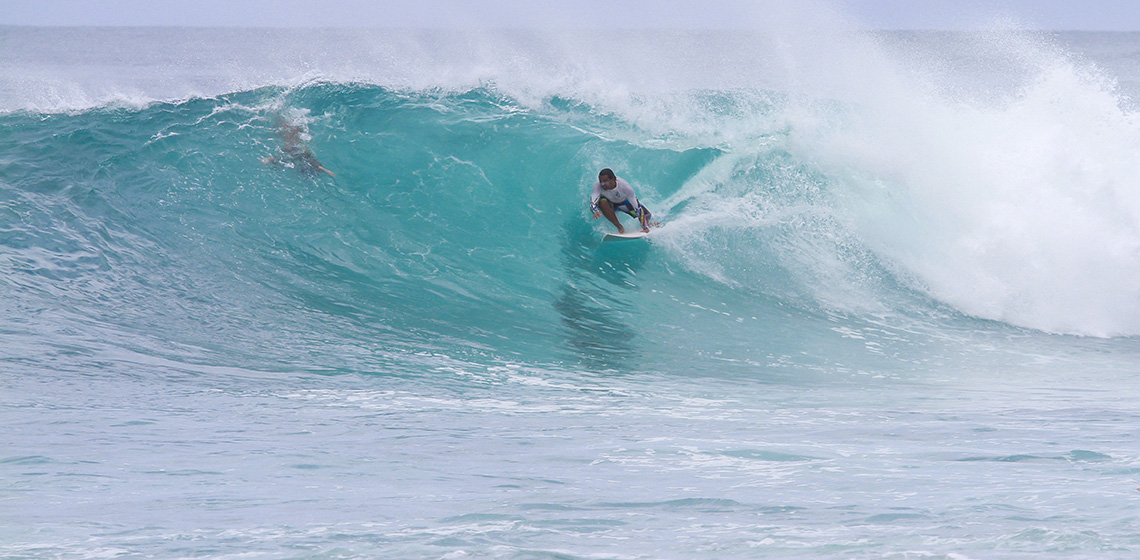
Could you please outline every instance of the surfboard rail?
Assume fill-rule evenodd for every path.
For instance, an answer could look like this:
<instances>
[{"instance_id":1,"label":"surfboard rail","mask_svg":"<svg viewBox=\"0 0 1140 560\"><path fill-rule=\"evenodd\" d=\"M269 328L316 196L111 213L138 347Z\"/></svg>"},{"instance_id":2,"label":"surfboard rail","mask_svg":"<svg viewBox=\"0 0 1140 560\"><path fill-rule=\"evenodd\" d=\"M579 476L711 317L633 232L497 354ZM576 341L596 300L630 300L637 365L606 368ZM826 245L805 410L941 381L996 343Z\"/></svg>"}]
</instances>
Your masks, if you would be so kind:
<instances>
[{"instance_id":1,"label":"surfboard rail","mask_svg":"<svg viewBox=\"0 0 1140 560\"><path fill-rule=\"evenodd\" d=\"M639 231L634 231L622 233L612 232L605 233L603 237L603 242L619 241L645 238L649 236L649 233L638 230Z\"/></svg>"}]
</instances>

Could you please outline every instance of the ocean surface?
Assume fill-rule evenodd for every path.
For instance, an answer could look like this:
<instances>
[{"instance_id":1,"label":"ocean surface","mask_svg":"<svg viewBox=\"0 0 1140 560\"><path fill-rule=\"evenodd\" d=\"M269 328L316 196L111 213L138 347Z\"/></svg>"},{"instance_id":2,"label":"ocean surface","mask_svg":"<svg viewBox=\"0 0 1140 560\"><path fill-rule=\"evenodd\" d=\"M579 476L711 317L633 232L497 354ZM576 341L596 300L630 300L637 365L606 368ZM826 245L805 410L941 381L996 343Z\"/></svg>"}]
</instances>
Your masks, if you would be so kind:
<instances>
[{"instance_id":1,"label":"ocean surface","mask_svg":"<svg viewBox=\"0 0 1140 560\"><path fill-rule=\"evenodd\" d=\"M0 28L0 551L1 559L617 559L866 558L908 559L1137 558L1140 543L1140 33L854 32L807 14L785 13L746 32L611 32L189 29ZM663 225L646 241L601 244L606 220L592 220L586 198L603 166L627 180Z\"/></svg>"}]
</instances>

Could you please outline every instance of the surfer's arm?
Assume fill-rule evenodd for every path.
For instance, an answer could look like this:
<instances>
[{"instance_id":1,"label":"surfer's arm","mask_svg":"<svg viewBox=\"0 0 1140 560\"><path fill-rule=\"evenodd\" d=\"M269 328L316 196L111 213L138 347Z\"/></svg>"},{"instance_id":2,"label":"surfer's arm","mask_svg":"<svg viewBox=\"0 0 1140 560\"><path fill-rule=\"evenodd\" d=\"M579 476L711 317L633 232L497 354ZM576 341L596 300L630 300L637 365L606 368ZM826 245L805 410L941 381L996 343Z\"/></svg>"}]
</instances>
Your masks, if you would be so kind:
<instances>
[{"instance_id":1,"label":"surfer's arm","mask_svg":"<svg viewBox=\"0 0 1140 560\"><path fill-rule=\"evenodd\" d=\"M590 200L590 207L593 212L593 216L595 219L599 217L601 210L598 205L601 197L601 187L600 182L594 184Z\"/></svg>"}]
</instances>

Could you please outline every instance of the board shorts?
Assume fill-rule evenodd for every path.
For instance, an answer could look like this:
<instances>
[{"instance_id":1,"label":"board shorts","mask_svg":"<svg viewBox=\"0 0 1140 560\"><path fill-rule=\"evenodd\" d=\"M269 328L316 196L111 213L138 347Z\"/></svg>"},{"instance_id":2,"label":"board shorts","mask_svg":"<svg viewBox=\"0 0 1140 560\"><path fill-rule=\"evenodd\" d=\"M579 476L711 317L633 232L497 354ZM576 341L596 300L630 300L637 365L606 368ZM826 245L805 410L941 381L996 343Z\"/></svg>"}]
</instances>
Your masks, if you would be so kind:
<instances>
[{"instance_id":1,"label":"board shorts","mask_svg":"<svg viewBox=\"0 0 1140 560\"><path fill-rule=\"evenodd\" d=\"M637 219L644 225L651 215L651 212L639 202L636 209L629 200L618 203L610 202L612 208L617 212L623 212ZM594 211L600 211L600 204L601 198L591 206Z\"/></svg>"}]
</instances>

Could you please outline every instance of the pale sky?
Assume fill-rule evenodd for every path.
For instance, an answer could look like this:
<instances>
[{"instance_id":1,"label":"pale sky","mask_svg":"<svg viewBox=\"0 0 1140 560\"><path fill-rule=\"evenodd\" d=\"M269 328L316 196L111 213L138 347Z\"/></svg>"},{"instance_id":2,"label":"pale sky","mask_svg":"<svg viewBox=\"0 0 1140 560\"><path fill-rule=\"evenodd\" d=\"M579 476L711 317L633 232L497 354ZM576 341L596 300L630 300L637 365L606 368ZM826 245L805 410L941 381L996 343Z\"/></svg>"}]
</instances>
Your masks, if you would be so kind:
<instances>
[{"instance_id":1,"label":"pale sky","mask_svg":"<svg viewBox=\"0 0 1140 560\"><path fill-rule=\"evenodd\" d=\"M284 27L539 28L585 29L610 27L619 28L749 29L765 12L803 5L795 0L568 0L556 1L528 0L0 0L0 25L229 26ZM820 0L821 4L834 5L852 27L871 29L957 29L988 28L999 22L1025 29L1069 30L1140 30L1140 0Z\"/></svg>"}]
</instances>

